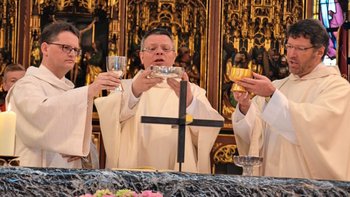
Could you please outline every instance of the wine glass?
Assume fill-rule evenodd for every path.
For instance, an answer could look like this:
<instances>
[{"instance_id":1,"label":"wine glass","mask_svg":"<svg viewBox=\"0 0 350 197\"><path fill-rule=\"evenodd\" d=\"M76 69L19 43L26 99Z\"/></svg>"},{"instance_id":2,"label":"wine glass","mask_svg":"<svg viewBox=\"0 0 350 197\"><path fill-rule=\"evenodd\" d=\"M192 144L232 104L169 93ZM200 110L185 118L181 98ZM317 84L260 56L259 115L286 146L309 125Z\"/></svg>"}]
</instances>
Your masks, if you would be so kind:
<instances>
[{"instance_id":1,"label":"wine glass","mask_svg":"<svg viewBox=\"0 0 350 197\"><path fill-rule=\"evenodd\" d=\"M106 65L107 71L111 71L117 74L119 77L121 79L126 71L127 59L125 56L108 56L106 59ZM121 86L122 85L118 85L115 90L115 92L122 92L123 90Z\"/></svg>"},{"instance_id":2,"label":"wine glass","mask_svg":"<svg viewBox=\"0 0 350 197\"><path fill-rule=\"evenodd\" d=\"M234 163L238 166L242 167L243 169L243 176L252 176L253 174L253 167L260 166L262 163L263 159L262 157L250 156L239 156L235 155L234 158Z\"/></svg>"}]
</instances>

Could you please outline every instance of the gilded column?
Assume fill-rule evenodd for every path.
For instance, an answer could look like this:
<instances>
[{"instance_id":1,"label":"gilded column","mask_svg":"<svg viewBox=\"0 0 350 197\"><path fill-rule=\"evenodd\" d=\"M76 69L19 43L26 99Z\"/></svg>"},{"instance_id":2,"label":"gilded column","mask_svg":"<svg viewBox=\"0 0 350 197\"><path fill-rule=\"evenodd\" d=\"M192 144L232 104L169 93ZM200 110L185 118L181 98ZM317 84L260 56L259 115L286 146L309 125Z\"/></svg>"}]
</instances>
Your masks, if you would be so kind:
<instances>
[{"instance_id":1,"label":"gilded column","mask_svg":"<svg viewBox=\"0 0 350 197\"><path fill-rule=\"evenodd\" d=\"M5 9L6 9L5 6L5 2L7 1L3 0L0 0L0 25L1 23L0 28L0 48L4 48L4 44L5 34L5 29L4 27L6 14Z\"/></svg>"}]
</instances>

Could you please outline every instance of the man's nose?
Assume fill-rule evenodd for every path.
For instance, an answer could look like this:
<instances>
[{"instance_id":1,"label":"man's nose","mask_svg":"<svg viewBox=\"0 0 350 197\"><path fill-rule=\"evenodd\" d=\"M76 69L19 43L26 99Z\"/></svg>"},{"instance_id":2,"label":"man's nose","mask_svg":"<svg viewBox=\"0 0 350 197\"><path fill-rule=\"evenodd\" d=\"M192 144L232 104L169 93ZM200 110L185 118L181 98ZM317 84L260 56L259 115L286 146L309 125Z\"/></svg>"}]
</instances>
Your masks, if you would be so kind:
<instances>
[{"instance_id":1,"label":"man's nose","mask_svg":"<svg viewBox=\"0 0 350 197\"><path fill-rule=\"evenodd\" d=\"M160 55L164 54L164 52L161 47L158 47L155 52L155 54Z\"/></svg>"},{"instance_id":2,"label":"man's nose","mask_svg":"<svg viewBox=\"0 0 350 197\"><path fill-rule=\"evenodd\" d=\"M287 54L287 56L292 57L293 57L297 56L298 52L295 48L290 48L292 49L288 49Z\"/></svg>"}]
</instances>

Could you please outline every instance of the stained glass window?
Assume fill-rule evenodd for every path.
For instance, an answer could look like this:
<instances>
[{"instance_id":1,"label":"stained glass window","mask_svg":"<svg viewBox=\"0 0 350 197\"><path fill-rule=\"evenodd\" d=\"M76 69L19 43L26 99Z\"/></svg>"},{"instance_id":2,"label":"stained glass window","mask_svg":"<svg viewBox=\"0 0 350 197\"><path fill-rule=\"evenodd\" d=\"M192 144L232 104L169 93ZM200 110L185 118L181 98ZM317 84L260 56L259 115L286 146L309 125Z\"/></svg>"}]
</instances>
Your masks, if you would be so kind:
<instances>
[{"instance_id":1,"label":"stained glass window","mask_svg":"<svg viewBox=\"0 0 350 197\"><path fill-rule=\"evenodd\" d=\"M314 6L315 4L314 13L314 17L320 20L327 30L329 34L330 39L329 40L329 46L327 55L324 60L326 64L335 65L336 63L336 59L335 61L336 56L337 40L337 32L339 27L343 24L344 20L344 13L338 0L316 0Z\"/></svg>"}]
</instances>

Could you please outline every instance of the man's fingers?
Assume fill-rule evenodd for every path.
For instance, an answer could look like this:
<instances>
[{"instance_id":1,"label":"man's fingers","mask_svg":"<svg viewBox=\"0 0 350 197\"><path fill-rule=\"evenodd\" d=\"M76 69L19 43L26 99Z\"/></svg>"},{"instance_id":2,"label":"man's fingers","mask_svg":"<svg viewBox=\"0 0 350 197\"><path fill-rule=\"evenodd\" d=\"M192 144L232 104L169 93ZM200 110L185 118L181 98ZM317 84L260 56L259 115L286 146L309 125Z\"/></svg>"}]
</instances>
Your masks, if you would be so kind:
<instances>
[{"instance_id":1,"label":"man's fingers","mask_svg":"<svg viewBox=\"0 0 350 197\"><path fill-rule=\"evenodd\" d=\"M247 98L248 94L248 92L234 92L234 97L238 98L236 99Z\"/></svg>"},{"instance_id":2,"label":"man's fingers","mask_svg":"<svg viewBox=\"0 0 350 197\"><path fill-rule=\"evenodd\" d=\"M144 69L140 75L140 77L143 76L141 77L146 77L150 75L152 71L150 69L146 69L145 71Z\"/></svg>"},{"instance_id":3,"label":"man's fingers","mask_svg":"<svg viewBox=\"0 0 350 197\"><path fill-rule=\"evenodd\" d=\"M245 92L244 95L245 100L246 99L249 98L249 92Z\"/></svg>"},{"instance_id":4,"label":"man's fingers","mask_svg":"<svg viewBox=\"0 0 350 197\"><path fill-rule=\"evenodd\" d=\"M185 71L182 76L182 80L189 81L189 78L187 73Z\"/></svg>"},{"instance_id":5,"label":"man's fingers","mask_svg":"<svg viewBox=\"0 0 350 197\"><path fill-rule=\"evenodd\" d=\"M251 91L256 86L256 82L252 80L240 80L242 81L238 81L237 84L244 87L246 90Z\"/></svg>"},{"instance_id":6,"label":"man's fingers","mask_svg":"<svg viewBox=\"0 0 350 197\"><path fill-rule=\"evenodd\" d=\"M178 94L180 91L180 82L179 82L176 80L172 78L168 78L167 81L168 85Z\"/></svg>"},{"instance_id":7,"label":"man's fingers","mask_svg":"<svg viewBox=\"0 0 350 197\"><path fill-rule=\"evenodd\" d=\"M254 79L264 79L267 78L263 75L258 74L253 72L253 75Z\"/></svg>"},{"instance_id":8,"label":"man's fingers","mask_svg":"<svg viewBox=\"0 0 350 197\"><path fill-rule=\"evenodd\" d=\"M246 78L244 78L240 80L236 82L236 83L240 85L243 84L256 84L256 79Z\"/></svg>"},{"instance_id":9,"label":"man's fingers","mask_svg":"<svg viewBox=\"0 0 350 197\"><path fill-rule=\"evenodd\" d=\"M163 81L163 78L155 77L157 78L150 78L145 81L145 83L151 84L155 84L154 85Z\"/></svg>"}]
</instances>

